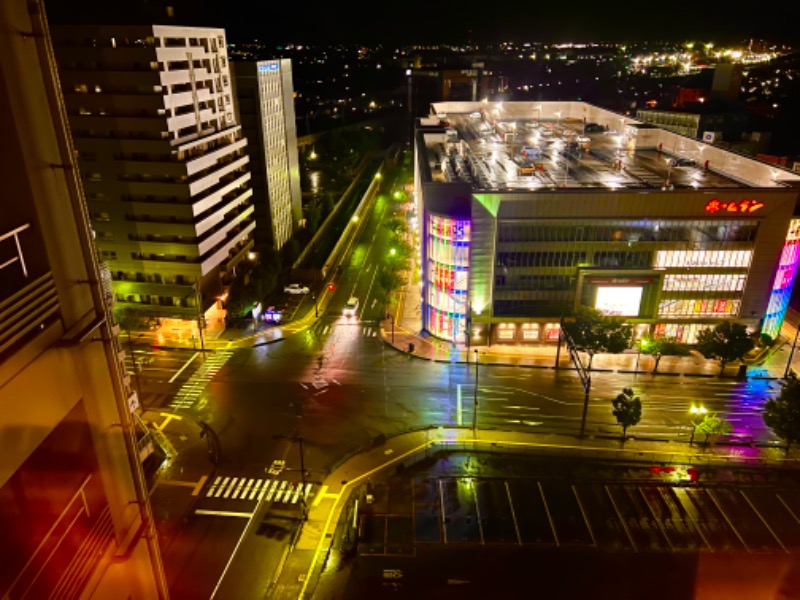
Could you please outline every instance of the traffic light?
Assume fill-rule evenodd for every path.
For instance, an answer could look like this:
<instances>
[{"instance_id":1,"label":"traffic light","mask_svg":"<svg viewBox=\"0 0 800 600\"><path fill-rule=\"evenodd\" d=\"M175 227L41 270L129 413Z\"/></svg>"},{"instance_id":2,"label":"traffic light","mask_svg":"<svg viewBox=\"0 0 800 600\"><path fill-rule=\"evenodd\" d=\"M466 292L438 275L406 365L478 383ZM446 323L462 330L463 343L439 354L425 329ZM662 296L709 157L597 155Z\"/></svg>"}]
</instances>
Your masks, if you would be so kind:
<instances>
[{"instance_id":1,"label":"traffic light","mask_svg":"<svg viewBox=\"0 0 800 600\"><path fill-rule=\"evenodd\" d=\"M333 291L335 287L335 284L331 282L331 283L328 284L328 289L329 291Z\"/></svg>"}]
</instances>

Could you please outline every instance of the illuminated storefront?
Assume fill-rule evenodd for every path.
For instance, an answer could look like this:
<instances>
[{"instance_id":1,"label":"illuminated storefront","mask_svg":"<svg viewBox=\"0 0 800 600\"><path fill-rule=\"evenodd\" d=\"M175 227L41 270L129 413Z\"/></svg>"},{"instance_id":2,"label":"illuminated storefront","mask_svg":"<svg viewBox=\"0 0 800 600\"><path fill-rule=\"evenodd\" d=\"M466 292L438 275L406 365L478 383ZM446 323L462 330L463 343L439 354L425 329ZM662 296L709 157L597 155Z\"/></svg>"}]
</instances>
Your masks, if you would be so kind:
<instances>
[{"instance_id":1,"label":"illuminated storefront","mask_svg":"<svg viewBox=\"0 0 800 600\"><path fill-rule=\"evenodd\" d=\"M800 219L793 219L790 224L789 230L781 256L767 310L761 331L775 339L778 335L788 306L800 259Z\"/></svg>"},{"instance_id":2,"label":"illuminated storefront","mask_svg":"<svg viewBox=\"0 0 800 600\"><path fill-rule=\"evenodd\" d=\"M490 103L490 108L469 102L436 103L432 108L448 115L455 136L438 126L439 119L419 123L416 133L416 180L425 227L422 268L422 325L432 336L462 342L468 330L473 344L546 344L559 342L558 322L581 306L591 306L608 315L622 316L640 336L651 334L674 337L682 343L695 344L699 331L732 320L776 338L783 320L800 261L800 218L795 218L800 175L651 127L638 128L635 121L584 103ZM565 114L625 131L626 156L604 165L602 154L572 157L584 168L580 173L542 160L543 170L521 176L511 164L519 165L533 136L526 127L522 139L489 142L481 128L488 113L523 126L535 117L541 129L554 129ZM705 168L668 169L664 148L671 156L702 157ZM616 158L623 143L600 133L593 138L593 150L603 145ZM653 184L668 177L667 187Z\"/></svg>"},{"instance_id":3,"label":"illuminated storefront","mask_svg":"<svg viewBox=\"0 0 800 600\"><path fill-rule=\"evenodd\" d=\"M468 310L468 280L470 241L470 220L453 219L430 214L428 220L426 247L427 267L426 304L428 330L434 335L443 339L465 341Z\"/></svg>"}]
</instances>

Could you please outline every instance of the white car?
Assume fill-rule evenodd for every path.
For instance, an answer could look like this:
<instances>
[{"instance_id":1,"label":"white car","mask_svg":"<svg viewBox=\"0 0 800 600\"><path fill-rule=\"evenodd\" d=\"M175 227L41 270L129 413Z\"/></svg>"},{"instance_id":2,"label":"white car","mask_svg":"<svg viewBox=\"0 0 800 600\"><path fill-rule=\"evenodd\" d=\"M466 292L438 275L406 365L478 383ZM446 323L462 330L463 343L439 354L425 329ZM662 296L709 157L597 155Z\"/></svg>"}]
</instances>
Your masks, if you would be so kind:
<instances>
[{"instance_id":1,"label":"white car","mask_svg":"<svg viewBox=\"0 0 800 600\"><path fill-rule=\"evenodd\" d=\"M350 297L344 307L343 311L343 315L347 317L355 316L359 305L359 301L357 297Z\"/></svg>"},{"instance_id":2,"label":"white car","mask_svg":"<svg viewBox=\"0 0 800 600\"><path fill-rule=\"evenodd\" d=\"M291 294L309 294L309 288L298 283L292 283L284 286L284 292Z\"/></svg>"}]
</instances>

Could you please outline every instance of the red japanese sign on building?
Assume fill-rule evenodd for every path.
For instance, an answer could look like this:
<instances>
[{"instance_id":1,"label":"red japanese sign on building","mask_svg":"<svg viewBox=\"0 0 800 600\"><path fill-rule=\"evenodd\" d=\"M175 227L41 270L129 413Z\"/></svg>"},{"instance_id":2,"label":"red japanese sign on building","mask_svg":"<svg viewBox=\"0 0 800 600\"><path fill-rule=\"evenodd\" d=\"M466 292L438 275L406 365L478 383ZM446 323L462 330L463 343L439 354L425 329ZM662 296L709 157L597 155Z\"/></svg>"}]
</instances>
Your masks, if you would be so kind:
<instances>
[{"instance_id":1,"label":"red japanese sign on building","mask_svg":"<svg viewBox=\"0 0 800 600\"><path fill-rule=\"evenodd\" d=\"M704 210L710 213L752 213L757 211L764 207L764 203L760 201L752 199L746 199L738 201L732 201L726 202L716 199L712 199L705 205Z\"/></svg>"}]
</instances>

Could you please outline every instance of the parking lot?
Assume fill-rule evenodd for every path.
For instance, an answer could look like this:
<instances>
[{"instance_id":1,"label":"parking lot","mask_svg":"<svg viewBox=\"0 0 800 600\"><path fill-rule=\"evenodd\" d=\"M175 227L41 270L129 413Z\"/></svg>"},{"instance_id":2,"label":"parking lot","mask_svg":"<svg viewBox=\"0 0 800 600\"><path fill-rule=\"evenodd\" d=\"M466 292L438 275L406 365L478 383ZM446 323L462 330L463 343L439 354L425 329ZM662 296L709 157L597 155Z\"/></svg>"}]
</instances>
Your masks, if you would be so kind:
<instances>
[{"instance_id":1,"label":"parking lot","mask_svg":"<svg viewBox=\"0 0 800 600\"><path fill-rule=\"evenodd\" d=\"M453 465L479 460L461 455L438 460L431 468L370 486L372 502L361 508L359 516L358 551L360 555L414 555L419 545L534 545L555 548L578 547L631 552L676 552L691 551L760 553L771 552L790 553L800 548L800 493L790 477L764 483L757 474L733 475L726 472L706 474L707 481L674 481L674 471L660 472L660 468L593 466L591 474L566 467L554 474L552 465L528 464L529 475L491 472L484 475L457 475ZM495 467L477 470L496 471Z\"/></svg>"}]
</instances>

